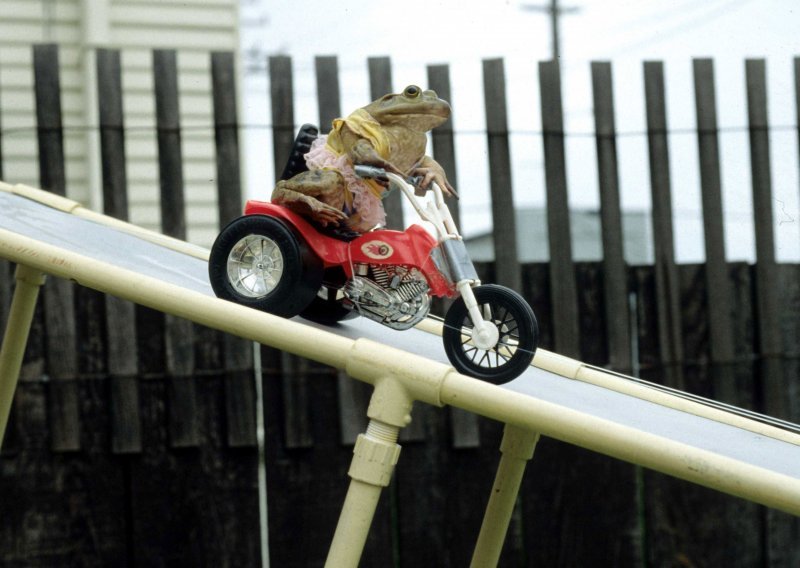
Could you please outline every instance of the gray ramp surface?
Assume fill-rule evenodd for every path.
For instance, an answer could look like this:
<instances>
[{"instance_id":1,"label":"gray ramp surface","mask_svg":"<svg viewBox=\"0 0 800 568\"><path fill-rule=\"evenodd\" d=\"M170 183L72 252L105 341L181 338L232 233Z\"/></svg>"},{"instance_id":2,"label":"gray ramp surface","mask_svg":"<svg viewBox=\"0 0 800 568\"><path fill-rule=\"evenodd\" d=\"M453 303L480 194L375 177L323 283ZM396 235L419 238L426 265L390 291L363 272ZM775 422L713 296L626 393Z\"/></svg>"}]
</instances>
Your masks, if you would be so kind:
<instances>
[{"instance_id":1,"label":"gray ramp surface","mask_svg":"<svg viewBox=\"0 0 800 568\"><path fill-rule=\"evenodd\" d=\"M532 367L527 372L502 388L646 432L800 480L800 446L597 386ZM213 296L208 280L206 262L122 232L59 211L22 197L0 192L0 228L4 229L185 288ZM349 338L366 338L440 362L448 363L440 338L420 330L395 331L361 317L333 326L322 326L297 318L297 321Z\"/></svg>"}]
</instances>

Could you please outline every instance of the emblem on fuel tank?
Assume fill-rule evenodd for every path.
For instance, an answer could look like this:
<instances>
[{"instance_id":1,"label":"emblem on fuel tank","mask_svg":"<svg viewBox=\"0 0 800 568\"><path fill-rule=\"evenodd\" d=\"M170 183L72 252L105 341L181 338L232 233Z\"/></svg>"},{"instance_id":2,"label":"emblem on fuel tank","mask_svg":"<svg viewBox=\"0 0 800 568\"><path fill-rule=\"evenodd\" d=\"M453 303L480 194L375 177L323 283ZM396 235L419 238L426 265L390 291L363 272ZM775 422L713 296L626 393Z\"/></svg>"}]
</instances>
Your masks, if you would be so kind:
<instances>
[{"instance_id":1,"label":"emblem on fuel tank","mask_svg":"<svg viewBox=\"0 0 800 568\"><path fill-rule=\"evenodd\" d=\"M394 252L393 248L387 243L377 240L373 240L362 244L361 249L362 253L368 257L377 260L383 260L392 256Z\"/></svg>"}]
</instances>

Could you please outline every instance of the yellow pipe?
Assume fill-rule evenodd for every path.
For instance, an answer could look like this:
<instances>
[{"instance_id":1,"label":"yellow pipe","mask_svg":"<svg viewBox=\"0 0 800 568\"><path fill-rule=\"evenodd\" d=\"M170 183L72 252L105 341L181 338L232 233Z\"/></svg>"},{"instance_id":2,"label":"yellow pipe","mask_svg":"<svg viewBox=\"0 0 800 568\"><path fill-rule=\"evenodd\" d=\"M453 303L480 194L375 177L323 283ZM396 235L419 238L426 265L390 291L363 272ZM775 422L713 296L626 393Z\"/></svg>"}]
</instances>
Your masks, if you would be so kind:
<instances>
[{"instance_id":1,"label":"yellow pipe","mask_svg":"<svg viewBox=\"0 0 800 568\"><path fill-rule=\"evenodd\" d=\"M589 383L661 405L750 431L800 446L800 437L796 434L692 401L673 396L637 383L623 377L543 349L538 349L533 362L534 366L563 376ZM22 184L13 185L0 181L0 190L33 200L56 209L136 236L159 245L207 261L209 253L206 249L95 212L82 206L79 202L36 188ZM417 325L418 329L441 336L443 323L434 319L427 319ZM419 398L438 406L442 404Z\"/></svg>"},{"instance_id":2,"label":"yellow pipe","mask_svg":"<svg viewBox=\"0 0 800 568\"><path fill-rule=\"evenodd\" d=\"M325 568L355 568L359 564L381 493L382 488L356 480L351 480L336 530L325 564Z\"/></svg>"},{"instance_id":3,"label":"yellow pipe","mask_svg":"<svg viewBox=\"0 0 800 568\"><path fill-rule=\"evenodd\" d=\"M33 266L47 274L75 281L81 285L214 328L284 350L299 354L338 368L344 368L354 341L275 316L179 287L133 271L117 267L49 244L39 242L0 228L0 257L22 264Z\"/></svg>"},{"instance_id":4,"label":"yellow pipe","mask_svg":"<svg viewBox=\"0 0 800 568\"><path fill-rule=\"evenodd\" d=\"M470 379L454 372L447 376L442 388L441 399L444 404L450 404L486 417L514 425L613 457L740 497L796 515L800 515L800 480L706 450L665 438L608 420L592 416L548 402Z\"/></svg>"},{"instance_id":5,"label":"yellow pipe","mask_svg":"<svg viewBox=\"0 0 800 568\"><path fill-rule=\"evenodd\" d=\"M3 440L17 384L30 329L40 288L45 278L41 272L23 265L18 265L16 272L16 286L9 314L0 354L0 447Z\"/></svg>"},{"instance_id":6,"label":"yellow pipe","mask_svg":"<svg viewBox=\"0 0 800 568\"><path fill-rule=\"evenodd\" d=\"M533 456L535 446L539 438L538 433L507 424L505 428L501 448L502 455L470 566L474 568L495 567L499 560L527 463Z\"/></svg>"},{"instance_id":7,"label":"yellow pipe","mask_svg":"<svg viewBox=\"0 0 800 568\"><path fill-rule=\"evenodd\" d=\"M348 371L355 378L371 383L388 374L398 379L411 398L439 406L448 404L571 443L794 514L800 514L800 480L681 443L572 410L462 376L445 365L431 362L412 354L362 340L354 341L188 290L4 230L0 230L0 257L61 277L76 280L79 284L280 349ZM564 359L565 367L582 369L581 363Z\"/></svg>"},{"instance_id":8,"label":"yellow pipe","mask_svg":"<svg viewBox=\"0 0 800 568\"><path fill-rule=\"evenodd\" d=\"M400 447L397 443L400 428L410 421L411 398L398 380L390 377L383 377L375 381L375 387L367 413L371 420L365 434L359 435L353 451L354 455L349 472L351 481L325 564L326 568L354 568L358 566L369 532L382 489L388 486L400 453Z\"/></svg>"},{"instance_id":9,"label":"yellow pipe","mask_svg":"<svg viewBox=\"0 0 800 568\"><path fill-rule=\"evenodd\" d=\"M636 382L629 377L604 370L544 349L538 348L532 366L564 377L592 384L608 390L614 391L687 413L796 445L800 445L800 438L798 434L741 416L694 401L681 398ZM440 336L442 335L443 322L433 318L429 318L416 325L417 329Z\"/></svg>"}]
</instances>

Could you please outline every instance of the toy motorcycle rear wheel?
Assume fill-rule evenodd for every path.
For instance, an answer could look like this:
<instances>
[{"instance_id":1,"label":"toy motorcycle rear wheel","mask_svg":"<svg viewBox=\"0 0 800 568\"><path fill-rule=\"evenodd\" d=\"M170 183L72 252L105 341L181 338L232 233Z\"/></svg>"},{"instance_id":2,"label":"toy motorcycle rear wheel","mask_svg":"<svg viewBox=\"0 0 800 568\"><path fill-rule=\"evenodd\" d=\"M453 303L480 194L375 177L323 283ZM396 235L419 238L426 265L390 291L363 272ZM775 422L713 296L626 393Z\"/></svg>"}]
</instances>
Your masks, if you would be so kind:
<instances>
[{"instance_id":1,"label":"toy motorcycle rear wheel","mask_svg":"<svg viewBox=\"0 0 800 568\"><path fill-rule=\"evenodd\" d=\"M212 247L209 263L209 275L211 286L218 297L284 317L292 317L300 313L311 303L320 287L323 273L321 261L311 252L303 241L297 238L283 222L272 217L259 215L249 215L234 220L220 233Z\"/></svg>"},{"instance_id":2,"label":"toy motorcycle rear wheel","mask_svg":"<svg viewBox=\"0 0 800 568\"><path fill-rule=\"evenodd\" d=\"M533 359L538 343L538 325L533 311L525 300L514 291L501 286L488 284L473 289L479 308L485 319L491 321L499 330L499 339L491 349L479 349L471 340L474 326L462 297L456 300L446 314L443 335L444 348L451 363L461 373L495 384L502 384L514 379L527 369Z\"/></svg>"}]
</instances>

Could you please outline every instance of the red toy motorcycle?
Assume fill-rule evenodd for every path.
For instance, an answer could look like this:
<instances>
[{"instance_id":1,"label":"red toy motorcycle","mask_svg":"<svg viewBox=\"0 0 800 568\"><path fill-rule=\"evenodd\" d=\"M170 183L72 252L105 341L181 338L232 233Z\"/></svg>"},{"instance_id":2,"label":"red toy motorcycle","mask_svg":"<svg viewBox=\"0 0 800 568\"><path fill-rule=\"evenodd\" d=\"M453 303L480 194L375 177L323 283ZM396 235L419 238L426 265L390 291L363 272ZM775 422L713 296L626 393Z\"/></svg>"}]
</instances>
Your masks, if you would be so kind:
<instances>
[{"instance_id":1,"label":"red toy motorcycle","mask_svg":"<svg viewBox=\"0 0 800 568\"><path fill-rule=\"evenodd\" d=\"M379 178L389 182L391 190L400 190L409 200L423 221L403 231L380 229L359 235L331 236L287 208L266 202L248 201L244 215L226 226L213 244L209 264L210 282L218 297L285 317L299 316L328 324L360 315L397 330L408 329L427 317L432 297L458 297L445 314L443 340L448 359L459 372L497 384L513 380L529 366L538 343L538 326L532 309L521 296L506 287L481 284L438 186L434 182L427 201L416 195L411 180L368 166L355 166L359 176Z\"/></svg>"}]
</instances>

